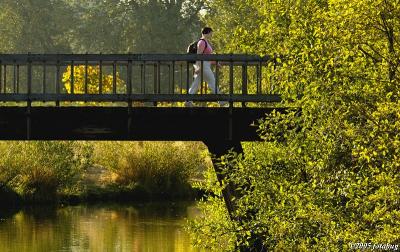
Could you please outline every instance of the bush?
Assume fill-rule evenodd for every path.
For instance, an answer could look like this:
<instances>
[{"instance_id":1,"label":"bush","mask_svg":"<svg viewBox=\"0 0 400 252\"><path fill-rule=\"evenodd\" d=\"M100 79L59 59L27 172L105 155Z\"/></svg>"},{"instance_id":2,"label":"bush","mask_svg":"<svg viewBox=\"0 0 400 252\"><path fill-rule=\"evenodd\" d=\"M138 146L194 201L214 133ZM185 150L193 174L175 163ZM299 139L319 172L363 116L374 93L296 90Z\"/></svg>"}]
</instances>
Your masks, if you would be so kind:
<instances>
[{"instance_id":1,"label":"bush","mask_svg":"<svg viewBox=\"0 0 400 252\"><path fill-rule=\"evenodd\" d=\"M207 163L202 152L206 148L199 143L167 142L103 142L95 144L95 159L97 163L111 170L115 175L114 183L118 184L124 187L143 191L150 195L162 195L171 197L178 196L184 196L191 192L190 180L199 177L202 171L206 169Z\"/></svg>"}]
</instances>

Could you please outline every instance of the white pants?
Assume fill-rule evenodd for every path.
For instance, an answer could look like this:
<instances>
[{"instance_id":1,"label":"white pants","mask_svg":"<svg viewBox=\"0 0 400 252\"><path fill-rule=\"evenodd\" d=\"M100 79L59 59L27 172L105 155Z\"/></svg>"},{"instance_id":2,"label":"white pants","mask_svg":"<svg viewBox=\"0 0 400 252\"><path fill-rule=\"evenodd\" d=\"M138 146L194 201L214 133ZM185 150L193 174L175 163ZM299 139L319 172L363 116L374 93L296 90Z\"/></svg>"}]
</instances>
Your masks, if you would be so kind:
<instances>
[{"instance_id":1,"label":"white pants","mask_svg":"<svg viewBox=\"0 0 400 252\"><path fill-rule=\"evenodd\" d=\"M211 63L208 61L204 61L203 64L203 81L206 81L213 94L214 94L216 90L218 95L219 91L219 90L215 88L215 78L213 73L211 69ZM201 73L200 71L194 75L194 80L189 90L189 94L196 94L199 88L199 85L201 81ZM194 64L195 69L197 68L196 64L195 66Z\"/></svg>"}]
</instances>

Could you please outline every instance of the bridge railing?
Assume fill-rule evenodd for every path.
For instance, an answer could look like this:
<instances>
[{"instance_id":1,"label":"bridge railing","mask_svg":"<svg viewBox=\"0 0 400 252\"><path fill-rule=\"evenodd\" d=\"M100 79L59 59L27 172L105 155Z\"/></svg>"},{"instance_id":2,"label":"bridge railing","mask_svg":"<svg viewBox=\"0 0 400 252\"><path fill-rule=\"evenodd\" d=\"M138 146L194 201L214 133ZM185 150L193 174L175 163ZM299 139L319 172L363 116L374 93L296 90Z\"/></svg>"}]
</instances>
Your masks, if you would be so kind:
<instances>
[{"instance_id":1,"label":"bridge railing","mask_svg":"<svg viewBox=\"0 0 400 252\"><path fill-rule=\"evenodd\" d=\"M0 54L0 102L26 102L30 105L34 101L55 103L58 107L62 102L126 102L130 104L134 102L169 102L200 101L204 102L227 101L232 107L234 103L261 102L280 102L280 96L274 93L274 85L272 75L275 66L273 57L264 56L224 54L218 55L158 54ZM220 90L220 94L215 94L202 82L198 94L192 95L188 93L194 74L193 65L195 61L205 62L210 61L222 67L215 67L216 87Z\"/></svg>"}]
</instances>

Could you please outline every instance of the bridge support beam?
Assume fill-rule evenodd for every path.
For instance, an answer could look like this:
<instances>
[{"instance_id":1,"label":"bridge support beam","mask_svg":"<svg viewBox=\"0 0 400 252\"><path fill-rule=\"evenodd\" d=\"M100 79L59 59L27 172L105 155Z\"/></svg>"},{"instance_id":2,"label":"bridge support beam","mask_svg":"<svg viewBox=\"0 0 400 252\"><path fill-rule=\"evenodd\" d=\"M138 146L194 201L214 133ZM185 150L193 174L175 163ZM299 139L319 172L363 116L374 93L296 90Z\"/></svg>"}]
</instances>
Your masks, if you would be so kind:
<instances>
[{"instance_id":1,"label":"bridge support beam","mask_svg":"<svg viewBox=\"0 0 400 252\"><path fill-rule=\"evenodd\" d=\"M225 177L222 171L222 167L219 165L219 161L222 156L228 154L231 150L239 154L244 154L242 146L240 141L236 140L227 140L225 141L202 141L207 145L208 149L212 156L212 160L213 166L217 176L220 185L225 178ZM223 196L231 221L242 223L243 219L250 218L252 214L248 213L244 214L244 216L234 216L234 212L236 209L236 207L232 197L239 198L242 196L236 191L236 185L229 183L225 187L222 192ZM263 245L262 238L254 234L253 233L251 239L253 242L247 247L241 246L243 247L238 248L241 252L246 251L255 251L260 252L267 251Z\"/></svg>"},{"instance_id":2,"label":"bridge support beam","mask_svg":"<svg viewBox=\"0 0 400 252\"><path fill-rule=\"evenodd\" d=\"M225 177L222 172L222 169L218 163L220 158L225 155L231 150L237 153L243 153L243 150L240 141L231 141L204 141L208 149L212 156L212 160L213 166L217 176L218 180L221 184ZM233 184L227 184L223 191L223 196L228 212L230 216L231 220L233 220L233 213L235 209L232 199L235 195L235 189Z\"/></svg>"}]
</instances>

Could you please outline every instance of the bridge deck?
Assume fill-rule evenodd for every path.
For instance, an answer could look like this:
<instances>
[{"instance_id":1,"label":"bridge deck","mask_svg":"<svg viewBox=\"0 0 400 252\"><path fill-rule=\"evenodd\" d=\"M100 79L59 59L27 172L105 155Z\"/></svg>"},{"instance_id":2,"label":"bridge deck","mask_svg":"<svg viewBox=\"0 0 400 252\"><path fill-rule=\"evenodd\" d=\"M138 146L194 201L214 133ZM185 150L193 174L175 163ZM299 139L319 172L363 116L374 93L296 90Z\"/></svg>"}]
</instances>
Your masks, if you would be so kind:
<instances>
[{"instance_id":1,"label":"bridge deck","mask_svg":"<svg viewBox=\"0 0 400 252\"><path fill-rule=\"evenodd\" d=\"M130 140L172 140L203 141L216 140L255 141L260 140L256 132L257 127L251 125L273 110L270 108L213 108L199 107L189 108L167 107L136 107L130 111L125 107L32 107L28 115L25 107L1 107L0 112L0 140Z\"/></svg>"}]
</instances>

